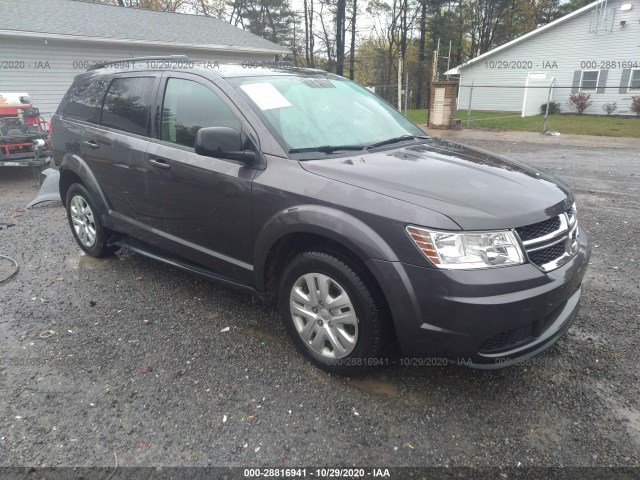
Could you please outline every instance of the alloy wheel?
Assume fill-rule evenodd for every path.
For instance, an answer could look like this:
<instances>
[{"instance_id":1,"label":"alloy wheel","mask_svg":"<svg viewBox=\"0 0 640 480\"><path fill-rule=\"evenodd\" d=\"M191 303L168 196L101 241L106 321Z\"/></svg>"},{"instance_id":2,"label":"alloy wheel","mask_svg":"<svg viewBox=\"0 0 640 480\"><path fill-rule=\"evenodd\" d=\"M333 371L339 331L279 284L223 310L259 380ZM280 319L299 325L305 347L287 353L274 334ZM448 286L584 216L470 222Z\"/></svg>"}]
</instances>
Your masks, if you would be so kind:
<instances>
[{"instance_id":1,"label":"alloy wheel","mask_svg":"<svg viewBox=\"0 0 640 480\"><path fill-rule=\"evenodd\" d=\"M89 248L94 247L96 240L96 228L93 211L85 199L81 195L76 195L72 197L70 204L70 210L73 227L77 237L84 247Z\"/></svg>"},{"instance_id":2,"label":"alloy wheel","mask_svg":"<svg viewBox=\"0 0 640 480\"><path fill-rule=\"evenodd\" d=\"M346 291L336 280L326 275L318 273L309 273L299 277L292 287L290 294L290 308L295 328L302 339L311 350L325 358L336 359L345 357L351 353L357 344L358 336L358 319L353 304Z\"/></svg>"}]
</instances>

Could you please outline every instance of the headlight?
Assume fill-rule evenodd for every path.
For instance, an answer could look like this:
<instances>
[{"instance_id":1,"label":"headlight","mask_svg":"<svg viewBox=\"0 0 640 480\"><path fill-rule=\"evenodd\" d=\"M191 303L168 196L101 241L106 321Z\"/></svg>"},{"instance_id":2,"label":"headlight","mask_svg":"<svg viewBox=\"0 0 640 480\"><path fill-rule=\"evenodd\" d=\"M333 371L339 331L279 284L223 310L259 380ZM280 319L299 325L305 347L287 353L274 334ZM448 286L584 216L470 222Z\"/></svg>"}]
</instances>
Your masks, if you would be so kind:
<instances>
[{"instance_id":1,"label":"headlight","mask_svg":"<svg viewBox=\"0 0 640 480\"><path fill-rule=\"evenodd\" d=\"M428 260L439 268L448 269L470 269L489 268L520 264L524 263L524 257L519 244L513 232L509 231L462 233L452 232L440 232L412 226L407 226L406 230L412 240Z\"/></svg>"}]
</instances>

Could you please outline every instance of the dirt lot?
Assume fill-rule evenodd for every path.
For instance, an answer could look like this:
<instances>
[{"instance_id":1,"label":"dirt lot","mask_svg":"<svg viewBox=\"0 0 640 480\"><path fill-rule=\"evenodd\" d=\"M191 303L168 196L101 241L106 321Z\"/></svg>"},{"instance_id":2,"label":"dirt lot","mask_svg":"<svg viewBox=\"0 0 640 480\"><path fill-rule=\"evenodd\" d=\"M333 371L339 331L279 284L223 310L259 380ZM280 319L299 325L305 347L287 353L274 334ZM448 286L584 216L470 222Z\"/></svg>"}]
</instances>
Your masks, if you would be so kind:
<instances>
[{"instance_id":1,"label":"dirt lot","mask_svg":"<svg viewBox=\"0 0 640 480\"><path fill-rule=\"evenodd\" d=\"M640 248L640 155L638 149L574 147L476 140L472 143L524 160L558 175L576 191L579 217L594 246L592 264L584 285L582 310L574 326L558 344L530 364L495 372L480 372L457 367L394 367L359 378L346 379L328 375L310 366L290 345L273 309L252 298L128 252L104 261L83 256L73 241L61 204L48 204L26 211L21 208L36 193L30 171L0 169L0 222L14 221L15 226L0 232L0 253L16 258L21 268L15 279L0 285L0 466L112 466L116 454L120 465L195 466L350 466L640 466Z\"/></svg>"}]
</instances>

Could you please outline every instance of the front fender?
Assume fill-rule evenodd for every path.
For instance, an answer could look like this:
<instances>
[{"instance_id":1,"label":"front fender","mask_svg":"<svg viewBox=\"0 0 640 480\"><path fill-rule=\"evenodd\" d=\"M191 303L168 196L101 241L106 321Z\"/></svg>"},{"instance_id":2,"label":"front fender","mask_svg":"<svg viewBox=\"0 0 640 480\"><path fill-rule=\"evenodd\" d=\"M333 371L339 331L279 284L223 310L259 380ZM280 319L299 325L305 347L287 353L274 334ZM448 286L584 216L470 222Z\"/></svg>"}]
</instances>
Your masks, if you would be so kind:
<instances>
[{"instance_id":1,"label":"front fender","mask_svg":"<svg viewBox=\"0 0 640 480\"><path fill-rule=\"evenodd\" d=\"M320 205L301 205L279 211L266 222L256 237L254 252L254 268L256 279L256 286L259 291L265 291L265 271L268 254L277 241L290 234L299 233L315 234L326 237L346 247L364 262L370 259L374 259L390 261L398 261L396 254L380 235L359 219L343 211Z\"/></svg>"}]
</instances>

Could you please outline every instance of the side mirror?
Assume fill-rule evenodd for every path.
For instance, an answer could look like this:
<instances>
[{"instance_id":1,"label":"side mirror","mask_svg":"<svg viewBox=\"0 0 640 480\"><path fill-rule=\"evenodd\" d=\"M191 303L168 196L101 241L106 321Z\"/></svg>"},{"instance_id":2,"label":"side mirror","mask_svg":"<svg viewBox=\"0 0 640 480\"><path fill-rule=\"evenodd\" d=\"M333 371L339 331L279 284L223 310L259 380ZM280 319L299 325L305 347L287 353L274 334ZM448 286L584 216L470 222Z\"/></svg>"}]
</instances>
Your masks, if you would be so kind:
<instances>
[{"instance_id":1,"label":"side mirror","mask_svg":"<svg viewBox=\"0 0 640 480\"><path fill-rule=\"evenodd\" d=\"M250 162L255 158L255 153L250 150L242 150L242 138L240 132L230 127L206 127L198 130L196 135L195 146L195 152L200 155L212 157L229 159Z\"/></svg>"}]
</instances>

